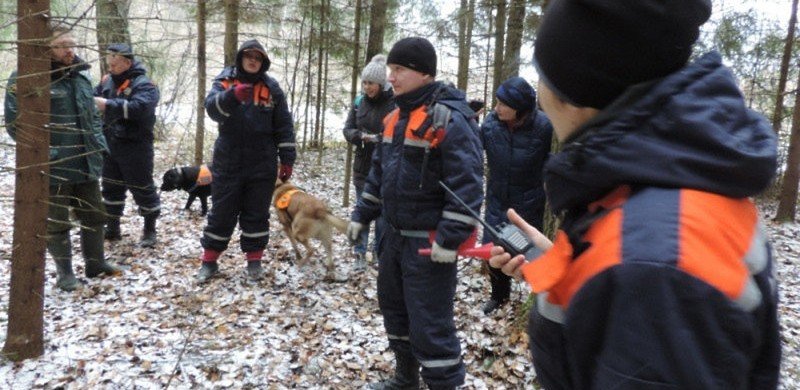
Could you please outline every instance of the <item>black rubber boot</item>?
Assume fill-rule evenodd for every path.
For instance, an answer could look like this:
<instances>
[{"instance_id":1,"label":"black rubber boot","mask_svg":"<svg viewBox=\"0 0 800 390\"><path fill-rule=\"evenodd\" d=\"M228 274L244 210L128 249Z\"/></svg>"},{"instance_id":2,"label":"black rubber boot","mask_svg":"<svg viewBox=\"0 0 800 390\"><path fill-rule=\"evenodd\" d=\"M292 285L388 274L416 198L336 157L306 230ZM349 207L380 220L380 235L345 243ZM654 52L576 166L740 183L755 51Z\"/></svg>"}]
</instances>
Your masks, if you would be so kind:
<instances>
[{"instance_id":1,"label":"black rubber boot","mask_svg":"<svg viewBox=\"0 0 800 390\"><path fill-rule=\"evenodd\" d=\"M111 241L116 241L121 240L122 236L121 237L120 221L119 217L112 216L108 218L105 228L104 239Z\"/></svg>"},{"instance_id":2,"label":"black rubber boot","mask_svg":"<svg viewBox=\"0 0 800 390\"><path fill-rule=\"evenodd\" d=\"M113 264L108 262L104 257L103 230L102 224L95 226L91 226L81 229L81 243L85 264L84 274L90 278L98 276L102 274L111 275L121 274L122 270Z\"/></svg>"},{"instance_id":3,"label":"black rubber boot","mask_svg":"<svg viewBox=\"0 0 800 390\"><path fill-rule=\"evenodd\" d=\"M79 287L80 283L74 275L72 265L72 249L68 231L60 233L56 233L47 240L47 248L53 258L56 265L57 277L56 286L63 291L73 291Z\"/></svg>"},{"instance_id":4,"label":"black rubber boot","mask_svg":"<svg viewBox=\"0 0 800 390\"><path fill-rule=\"evenodd\" d=\"M501 300L499 301L494 298L491 298L483 305L482 310L485 315L489 315L496 310L504 305L507 301L507 299L505 300Z\"/></svg>"},{"instance_id":5,"label":"black rubber boot","mask_svg":"<svg viewBox=\"0 0 800 390\"><path fill-rule=\"evenodd\" d=\"M419 389L419 364L410 351L406 352L395 351L396 361L395 375L384 381L370 385L370 389L377 390L415 390Z\"/></svg>"},{"instance_id":6,"label":"black rubber boot","mask_svg":"<svg viewBox=\"0 0 800 390\"><path fill-rule=\"evenodd\" d=\"M144 217L144 225L143 234L139 244L141 247L150 248L154 247L157 242L156 222L158 215L151 214Z\"/></svg>"},{"instance_id":7,"label":"black rubber boot","mask_svg":"<svg viewBox=\"0 0 800 390\"><path fill-rule=\"evenodd\" d=\"M201 267L199 271L195 277L198 283L204 283L219 273L218 266L217 262L203 261Z\"/></svg>"},{"instance_id":8,"label":"black rubber boot","mask_svg":"<svg viewBox=\"0 0 800 390\"><path fill-rule=\"evenodd\" d=\"M247 260L247 274L248 280L253 281L261 281L264 277L264 271L262 267L262 260Z\"/></svg>"}]
</instances>

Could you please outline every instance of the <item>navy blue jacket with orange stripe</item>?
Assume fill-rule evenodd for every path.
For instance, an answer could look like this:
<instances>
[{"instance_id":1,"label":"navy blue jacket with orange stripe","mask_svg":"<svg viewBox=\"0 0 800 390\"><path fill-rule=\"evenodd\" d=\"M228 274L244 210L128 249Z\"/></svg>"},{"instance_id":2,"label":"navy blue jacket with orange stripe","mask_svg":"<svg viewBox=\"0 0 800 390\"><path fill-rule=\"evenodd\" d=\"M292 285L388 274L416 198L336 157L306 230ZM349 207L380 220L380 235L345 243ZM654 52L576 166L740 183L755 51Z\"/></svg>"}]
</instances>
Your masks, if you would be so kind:
<instances>
[{"instance_id":1,"label":"navy blue jacket with orange stripe","mask_svg":"<svg viewBox=\"0 0 800 390\"><path fill-rule=\"evenodd\" d=\"M483 155L474 114L465 101L463 92L439 82L435 82L415 92L422 95L418 100L422 102L432 99L436 105L442 105L450 111L450 118L444 129L419 138L413 131L430 126L431 122L425 122L425 105L406 104L402 95L395 98L398 108L387 116L384 121L383 140L377 146L363 194L351 217L354 222L368 223L382 213L388 225L401 230L436 230L436 242L445 249L456 249L473 232L477 224L456 200L447 195L437 182L442 181L466 202L472 210L479 213L483 197ZM426 162L426 145L428 156Z\"/></svg>"},{"instance_id":2,"label":"navy blue jacket with orange stripe","mask_svg":"<svg viewBox=\"0 0 800 390\"><path fill-rule=\"evenodd\" d=\"M205 107L210 117L219 124L219 134L214 147L214 170L235 173L265 173L273 176L277 174L277 157L281 164L293 165L296 158L294 125L284 93L276 81L263 72L254 84L254 101L246 104L239 103L235 98L232 87L240 80L235 66L231 66L224 69L214 80L212 87L205 100ZM246 47L240 49L239 56Z\"/></svg>"},{"instance_id":3,"label":"navy blue jacket with orange stripe","mask_svg":"<svg viewBox=\"0 0 800 390\"><path fill-rule=\"evenodd\" d=\"M716 53L710 53L679 71L657 82L635 87L582 128L547 164L545 178L548 197L555 210L567 213L552 250L522 267L524 276L538 296L529 330L531 351L539 380L548 389L776 389L780 363L780 345L777 316L777 289L769 244L760 226L755 205L749 198L767 187L776 169L776 137L764 119L747 109L733 77Z\"/></svg>"},{"instance_id":4,"label":"navy blue jacket with orange stripe","mask_svg":"<svg viewBox=\"0 0 800 390\"><path fill-rule=\"evenodd\" d=\"M146 70L140 62L134 61L130 69L117 76L110 75L104 78L94 91L94 95L106 98L106 107L103 113L104 129L104 135L109 139L115 138L129 142L139 142L152 143L154 138L153 132L156 120L155 110L160 98L160 93L157 87L146 75Z\"/></svg>"}]
</instances>

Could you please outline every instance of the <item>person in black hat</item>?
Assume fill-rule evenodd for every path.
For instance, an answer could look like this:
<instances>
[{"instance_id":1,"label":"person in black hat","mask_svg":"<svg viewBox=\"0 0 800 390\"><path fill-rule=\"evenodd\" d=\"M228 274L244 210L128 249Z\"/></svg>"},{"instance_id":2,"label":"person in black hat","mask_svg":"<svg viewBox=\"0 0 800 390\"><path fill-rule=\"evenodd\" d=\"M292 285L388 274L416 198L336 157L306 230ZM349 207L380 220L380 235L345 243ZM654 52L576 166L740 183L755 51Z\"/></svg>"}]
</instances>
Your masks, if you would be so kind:
<instances>
[{"instance_id":1,"label":"person in black hat","mask_svg":"<svg viewBox=\"0 0 800 390\"><path fill-rule=\"evenodd\" d=\"M425 38L406 38L396 42L388 54L389 80L393 87L397 108L384 118L382 142L378 143L364 190L352 214L348 234L350 240L357 243L361 231L380 215L385 220L379 251L378 299L390 347L395 352L396 368L394 375L387 380L373 385L377 389L418 388L420 373L430 389L452 389L464 383L465 371L454 321L454 301L457 278L456 256L458 247L474 234L477 222L454 198L448 195L439 183L443 182L467 203L474 213L479 213L483 191L483 158L473 112L466 103L463 92L435 80L437 59L433 46ZM421 256L418 250L431 249L431 256Z\"/></svg>"},{"instance_id":2,"label":"person in black hat","mask_svg":"<svg viewBox=\"0 0 800 390\"><path fill-rule=\"evenodd\" d=\"M545 167L545 186L552 211L565 216L553 243L511 211L508 218L528 233L538 247L549 250L536 259L512 258L498 247L489 262L511 276L523 277L537 294L529 325L530 347L539 382L547 389L731 388L774 389L778 384L781 351L777 317L777 290L770 248L751 197L767 188L776 170L776 136L765 119L747 108L733 75L715 51L688 61L701 25L710 17L711 3L707 0L663 1L653 0L553 0L547 8L536 38L534 57L540 78L538 90L540 104L551 120L564 150L550 158Z\"/></svg>"},{"instance_id":3,"label":"person in black hat","mask_svg":"<svg viewBox=\"0 0 800 390\"><path fill-rule=\"evenodd\" d=\"M156 221L160 214L160 198L152 177L153 172L155 109L160 98L160 93L156 85L148 78L146 70L142 64L134 59L134 55L130 45L123 43L116 43L108 46L105 60L109 73L95 89L95 103L103 115L104 133L109 144L110 154L104 159L102 189L103 199L108 215L105 232L105 239L114 241L122 238L120 223L125 204L126 192L130 191L144 220L144 225L140 245L144 247L154 247L157 242Z\"/></svg>"},{"instance_id":4,"label":"person in black hat","mask_svg":"<svg viewBox=\"0 0 800 390\"><path fill-rule=\"evenodd\" d=\"M552 135L552 126L546 115L536 108L536 92L522 77L512 77L501 84L496 92L497 104L481 125L480 133L487 160L486 211L485 216L486 222L493 226L509 222L505 212L510 208L518 210L523 219L538 229L542 229L545 204L545 199L542 176L544 164L549 154ZM491 296L482 307L482 311L488 315L508 301L511 290L511 279L499 270L490 267ZM492 236L484 232L482 243L492 242Z\"/></svg>"},{"instance_id":5,"label":"person in black hat","mask_svg":"<svg viewBox=\"0 0 800 390\"><path fill-rule=\"evenodd\" d=\"M267 74L271 63L264 47L256 40L248 40L241 45L236 57L236 64L226 68L217 76L205 100L205 107L210 117L219 124L219 136L215 142L212 166L212 206L200 241L203 248L200 268L195 278L202 284L219 273L217 261L222 252L227 248L237 223L241 230L240 246L247 264L247 278L253 282L263 279L262 257L269 238L269 209L276 180L287 181L291 176L296 154L293 121L285 95L276 80Z\"/></svg>"}]
</instances>

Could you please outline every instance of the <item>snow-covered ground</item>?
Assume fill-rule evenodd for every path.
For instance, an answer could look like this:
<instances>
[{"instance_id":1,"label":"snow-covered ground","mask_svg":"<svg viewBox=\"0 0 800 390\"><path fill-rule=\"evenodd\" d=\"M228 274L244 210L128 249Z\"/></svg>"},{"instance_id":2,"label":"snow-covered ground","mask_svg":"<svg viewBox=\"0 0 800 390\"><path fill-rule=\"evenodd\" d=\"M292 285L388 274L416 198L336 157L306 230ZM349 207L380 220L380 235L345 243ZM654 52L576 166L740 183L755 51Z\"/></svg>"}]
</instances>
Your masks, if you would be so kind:
<instances>
[{"instance_id":1,"label":"snow-covered ground","mask_svg":"<svg viewBox=\"0 0 800 390\"><path fill-rule=\"evenodd\" d=\"M244 276L245 263L235 241L221 259L223 277L201 287L192 282L200 254L199 235L204 224L197 201L190 213L180 212L187 195L181 192L162 192L163 215L159 222L160 244L154 249L136 248L142 223L130 198L123 224L123 241L107 245L107 254L127 268L123 276L88 280L82 290L65 294L54 288L55 268L48 258L45 291L45 355L19 364L0 359L0 387L5 388L220 388L356 388L390 374L394 356L388 351L376 298L376 270L372 267L360 275L349 272L352 262L344 235L336 235L334 248L339 272L350 275L345 283L326 283L320 266L298 267L293 263L288 240L275 228L268 249L269 278L258 284L247 283ZM485 317L479 307L488 294L488 282L477 260L465 260L461 261L456 317L468 372L466 389L532 388L535 376L529 361L524 326L514 318L527 297L527 287L515 285L512 301L495 316ZM784 349L782 389L800 388L800 264L800 228L797 224L777 225L767 222L776 251L782 298L781 315ZM327 149L320 165L316 165L316 151L302 156L295 168L295 182L326 201L336 214L345 217L349 213L342 206L344 151ZM9 172L0 174L0 277L0 291L8 291L11 252L14 178ZM158 143L156 177L172 164L177 146L172 142ZM5 342L8 296L0 292L0 344ZM13 148L0 146L0 167L14 167ZM75 258L76 271L83 272L80 254ZM768 217L774 208L768 204L762 207ZM11 142L1 134L0 145ZM80 247L73 233L76 252Z\"/></svg>"}]
</instances>

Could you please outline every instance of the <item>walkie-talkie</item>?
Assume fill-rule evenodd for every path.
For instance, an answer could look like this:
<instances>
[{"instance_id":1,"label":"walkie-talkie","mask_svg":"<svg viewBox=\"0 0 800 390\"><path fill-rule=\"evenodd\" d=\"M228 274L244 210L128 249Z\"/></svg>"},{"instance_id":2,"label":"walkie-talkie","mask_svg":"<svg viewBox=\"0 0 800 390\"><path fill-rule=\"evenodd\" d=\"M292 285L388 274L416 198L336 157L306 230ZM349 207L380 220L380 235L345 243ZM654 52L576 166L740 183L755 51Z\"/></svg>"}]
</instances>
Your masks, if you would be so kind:
<instances>
[{"instance_id":1,"label":"walkie-talkie","mask_svg":"<svg viewBox=\"0 0 800 390\"><path fill-rule=\"evenodd\" d=\"M513 257L523 254L527 262L541 256L542 251L537 247L533 243L519 228L512 224L506 223L501 223L495 228L490 225L482 219L457 195L440 180L439 184L463 206L471 216L478 220L492 237L494 244L500 246Z\"/></svg>"}]
</instances>

